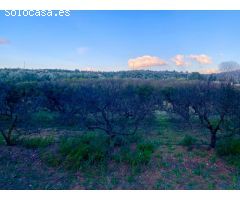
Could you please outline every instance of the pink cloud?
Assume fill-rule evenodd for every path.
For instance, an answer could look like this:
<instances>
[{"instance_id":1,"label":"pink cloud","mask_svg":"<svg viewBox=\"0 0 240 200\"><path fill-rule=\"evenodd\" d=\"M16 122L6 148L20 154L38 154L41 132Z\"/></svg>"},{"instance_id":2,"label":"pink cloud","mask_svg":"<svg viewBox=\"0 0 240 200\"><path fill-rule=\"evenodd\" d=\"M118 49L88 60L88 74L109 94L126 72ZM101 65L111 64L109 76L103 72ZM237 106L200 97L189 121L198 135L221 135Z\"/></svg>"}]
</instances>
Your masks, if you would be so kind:
<instances>
[{"instance_id":1,"label":"pink cloud","mask_svg":"<svg viewBox=\"0 0 240 200\"><path fill-rule=\"evenodd\" d=\"M128 65L130 68L135 70L147 68L155 66L159 66L166 65L166 62L158 57L157 57L146 55L132 59L129 59L128 61Z\"/></svg>"},{"instance_id":2,"label":"pink cloud","mask_svg":"<svg viewBox=\"0 0 240 200\"><path fill-rule=\"evenodd\" d=\"M4 38L0 38L0 45L3 45L11 43L10 42L10 41Z\"/></svg>"},{"instance_id":3,"label":"pink cloud","mask_svg":"<svg viewBox=\"0 0 240 200\"><path fill-rule=\"evenodd\" d=\"M172 60L176 66L185 66L189 64L185 61L185 56L180 54L176 55L176 56L172 58Z\"/></svg>"},{"instance_id":4,"label":"pink cloud","mask_svg":"<svg viewBox=\"0 0 240 200\"><path fill-rule=\"evenodd\" d=\"M202 55L190 55L189 58L199 63L200 64L211 64L212 62L211 58L208 56L204 54L200 54Z\"/></svg>"}]
</instances>

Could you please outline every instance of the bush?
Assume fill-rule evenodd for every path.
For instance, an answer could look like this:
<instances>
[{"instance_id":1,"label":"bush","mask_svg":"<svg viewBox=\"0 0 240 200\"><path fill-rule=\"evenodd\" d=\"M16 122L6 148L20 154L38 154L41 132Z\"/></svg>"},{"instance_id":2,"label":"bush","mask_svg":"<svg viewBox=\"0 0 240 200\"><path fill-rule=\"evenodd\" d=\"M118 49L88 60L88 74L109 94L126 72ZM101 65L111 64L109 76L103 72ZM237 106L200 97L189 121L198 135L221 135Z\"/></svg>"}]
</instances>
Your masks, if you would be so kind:
<instances>
[{"instance_id":1,"label":"bush","mask_svg":"<svg viewBox=\"0 0 240 200\"><path fill-rule=\"evenodd\" d=\"M138 149L143 152L149 152L153 153L154 151L154 145L151 143L142 143L137 145L137 149Z\"/></svg>"},{"instance_id":2,"label":"bush","mask_svg":"<svg viewBox=\"0 0 240 200\"><path fill-rule=\"evenodd\" d=\"M183 138L183 139L180 144L187 147L191 147L196 141L196 139L191 136L187 135Z\"/></svg>"},{"instance_id":3,"label":"bush","mask_svg":"<svg viewBox=\"0 0 240 200\"><path fill-rule=\"evenodd\" d=\"M100 135L89 133L86 134L81 136L82 137L63 139L60 144L60 152L62 156L66 158L64 161L65 166L71 169L81 169L83 166L91 164L91 165L95 164L99 164L101 162L105 161L107 158L109 147L109 137L102 135Z\"/></svg>"},{"instance_id":4,"label":"bush","mask_svg":"<svg viewBox=\"0 0 240 200\"><path fill-rule=\"evenodd\" d=\"M54 153L50 152L43 152L41 155L41 159L46 162L47 165L54 167L56 167L60 165L62 161L61 158Z\"/></svg>"},{"instance_id":5,"label":"bush","mask_svg":"<svg viewBox=\"0 0 240 200\"><path fill-rule=\"evenodd\" d=\"M148 164L151 158L154 151L154 146L150 143L141 143L143 144L138 144L136 149L134 150L132 150L128 147L123 147L119 153L120 154L115 155L115 160L119 162L125 162L131 165L132 166L137 166L143 164L145 165Z\"/></svg>"},{"instance_id":6,"label":"bush","mask_svg":"<svg viewBox=\"0 0 240 200\"><path fill-rule=\"evenodd\" d=\"M222 156L235 155L240 155L240 139L236 139L232 138L231 139L227 139L222 141L218 143L217 147L216 151L217 150L218 155Z\"/></svg>"},{"instance_id":7,"label":"bush","mask_svg":"<svg viewBox=\"0 0 240 200\"><path fill-rule=\"evenodd\" d=\"M57 118L57 114L52 112L43 111L39 111L37 112L32 114L32 123L44 126L46 125L50 125L54 123L55 122Z\"/></svg>"},{"instance_id":8,"label":"bush","mask_svg":"<svg viewBox=\"0 0 240 200\"><path fill-rule=\"evenodd\" d=\"M36 137L23 138L20 142L24 147L29 148L35 149L36 148L43 148L48 146L54 142L54 138L51 136L44 137L38 136Z\"/></svg>"},{"instance_id":9,"label":"bush","mask_svg":"<svg viewBox=\"0 0 240 200\"><path fill-rule=\"evenodd\" d=\"M0 136L0 145L6 144L5 143L4 139L1 133Z\"/></svg>"},{"instance_id":10,"label":"bush","mask_svg":"<svg viewBox=\"0 0 240 200\"><path fill-rule=\"evenodd\" d=\"M125 145L129 143L129 140L125 137L120 135L116 135L118 136L115 136L112 142L115 147L120 147Z\"/></svg>"}]
</instances>

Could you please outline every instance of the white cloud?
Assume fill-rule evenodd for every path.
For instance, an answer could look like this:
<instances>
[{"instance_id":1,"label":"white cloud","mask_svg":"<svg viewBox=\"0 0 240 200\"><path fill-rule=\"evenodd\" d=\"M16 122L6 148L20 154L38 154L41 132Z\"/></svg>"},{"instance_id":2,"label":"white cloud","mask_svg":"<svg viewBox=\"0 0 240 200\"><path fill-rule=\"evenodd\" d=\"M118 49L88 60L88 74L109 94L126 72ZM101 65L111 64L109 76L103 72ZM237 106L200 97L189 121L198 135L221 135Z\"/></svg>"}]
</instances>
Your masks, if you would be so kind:
<instances>
[{"instance_id":1,"label":"white cloud","mask_svg":"<svg viewBox=\"0 0 240 200\"><path fill-rule=\"evenodd\" d=\"M128 60L128 65L131 69L135 69L134 70L147 68L155 66L159 66L166 65L166 62L163 60L161 58L147 55L145 55L143 56L131 59Z\"/></svg>"},{"instance_id":2,"label":"white cloud","mask_svg":"<svg viewBox=\"0 0 240 200\"><path fill-rule=\"evenodd\" d=\"M212 62L211 58L208 56L204 54L200 54L202 55L189 55L189 58L199 63L200 64L205 64L203 65L207 64L211 64Z\"/></svg>"}]
</instances>

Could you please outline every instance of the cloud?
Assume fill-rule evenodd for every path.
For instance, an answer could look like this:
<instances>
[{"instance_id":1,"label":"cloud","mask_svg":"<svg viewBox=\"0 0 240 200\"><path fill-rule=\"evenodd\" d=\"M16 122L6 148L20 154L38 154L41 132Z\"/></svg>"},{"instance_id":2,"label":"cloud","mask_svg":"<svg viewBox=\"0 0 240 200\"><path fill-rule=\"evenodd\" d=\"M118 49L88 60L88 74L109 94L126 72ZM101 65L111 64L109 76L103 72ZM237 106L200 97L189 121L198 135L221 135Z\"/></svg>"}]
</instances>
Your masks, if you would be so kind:
<instances>
[{"instance_id":1,"label":"cloud","mask_svg":"<svg viewBox=\"0 0 240 200\"><path fill-rule=\"evenodd\" d=\"M159 66L166 65L166 62L158 57L157 57L146 55L132 59L129 59L128 61L128 65L131 69L135 69L134 70L147 68L155 66Z\"/></svg>"},{"instance_id":2,"label":"cloud","mask_svg":"<svg viewBox=\"0 0 240 200\"><path fill-rule=\"evenodd\" d=\"M0 45L3 45L11 43L10 42L10 41L4 38L0 38Z\"/></svg>"},{"instance_id":3,"label":"cloud","mask_svg":"<svg viewBox=\"0 0 240 200\"><path fill-rule=\"evenodd\" d=\"M209 69L205 69L199 70L199 73L204 74L208 74L219 73L220 72L219 69L213 68L207 68Z\"/></svg>"},{"instance_id":4,"label":"cloud","mask_svg":"<svg viewBox=\"0 0 240 200\"><path fill-rule=\"evenodd\" d=\"M185 56L180 54L176 55L176 56L172 58L172 60L176 66L185 66L189 64L185 61Z\"/></svg>"},{"instance_id":5,"label":"cloud","mask_svg":"<svg viewBox=\"0 0 240 200\"><path fill-rule=\"evenodd\" d=\"M212 62L211 58L208 56L204 54L200 54L202 55L189 55L189 58L199 63L200 64L211 64Z\"/></svg>"},{"instance_id":6,"label":"cloud","mask_svg":"<svg viewBox=\"0 0 240 200\"><path fill-rule=\"evenodd\" d=\"M89 48L85 47L81 47L77 48L77 53L80 55L82 55L89 51Z\"/></svg>"}]
</instances>

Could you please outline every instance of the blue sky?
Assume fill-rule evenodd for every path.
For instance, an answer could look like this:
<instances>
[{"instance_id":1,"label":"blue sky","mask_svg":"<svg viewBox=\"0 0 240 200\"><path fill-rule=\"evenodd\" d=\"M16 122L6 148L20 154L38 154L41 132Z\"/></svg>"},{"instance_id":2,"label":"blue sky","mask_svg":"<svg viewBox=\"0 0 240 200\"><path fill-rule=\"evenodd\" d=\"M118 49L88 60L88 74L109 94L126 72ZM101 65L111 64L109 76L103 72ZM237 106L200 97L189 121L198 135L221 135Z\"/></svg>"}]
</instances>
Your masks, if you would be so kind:
<instances>
[{"instance_id":1,"label":"blue sky","mask_svg":"<svg viewBox=\"0 0 240 200\"><path fill-rule=\"evenodd\" d=\"M22 67L25 60L27 68L53 68L76 69L85 69L111 71L135 69L167 70L187 71L199 71L204 72L217 70L218 64L224 61L235 61L240 62L240 28L239 24L240 18L240 11L71 11L70 17L5 17L3 10L0 13L0 67Z\"/></svg>"}]
</instances>

